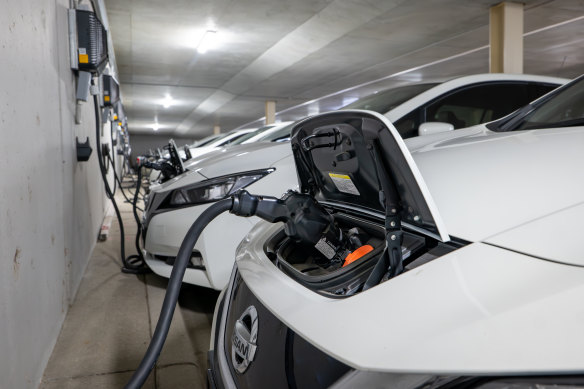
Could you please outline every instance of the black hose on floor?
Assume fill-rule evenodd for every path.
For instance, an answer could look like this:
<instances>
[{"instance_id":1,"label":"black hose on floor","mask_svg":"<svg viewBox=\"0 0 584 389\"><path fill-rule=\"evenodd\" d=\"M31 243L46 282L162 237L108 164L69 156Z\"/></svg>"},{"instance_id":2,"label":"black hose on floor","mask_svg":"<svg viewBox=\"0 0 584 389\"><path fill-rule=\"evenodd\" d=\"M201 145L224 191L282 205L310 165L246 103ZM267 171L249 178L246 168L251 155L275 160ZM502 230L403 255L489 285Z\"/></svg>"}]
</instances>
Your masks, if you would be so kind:
<instances>
[{"instance_id":1,"label":"black hose on floor","mask_svg":"<svg viewBox=\"0 0 584 389\"><path fill-rule=\"evenodd\" d=\"M133 207L132 206L133 213L137 226L137 230L135 238L135 247L138 254L127 257L126 261L133 265L141 264L145 265L145 261L140 246L140 239L142 232L142 224L139 218L137 211L138 207L136 206L138 198L140 192L141 178L141 168L138 168L138 177L136 190L134 196L132 203Z\"/></svg>"},{"instance_id":2,"label":"black hose on floor","mask_svg":"<svg viewBox=\"0 0 584 389\"><path fill-rule=\"evenodd\" d=\"M96 124L96 137L98 160L102 177L104 184L107 197L112 201L120 229L120 247L122 263L122 272L134 274L142 274L150 271L148 267L143 263L131 263L126 260L125 251L125 237L123 221L118 207L108 182L101 149L101 126L100 103L97 95L94 95L94 108Z\"/></svg>"},{"instance_id":3,"label":"black hose on floor","mask_svg":"<svg viewBox=\"0 0 584 389\"><path fill-rule=\"evenodd\" d=\"M183 277L192 254L193 248L204 228L216 217L222 213L232 208L233 200L230 197L213 204L202 213L192 225L188 231L181 245L171 273L162 307L154 333L147 350L138 368L134 373L132 377L125 387L127 389L134 389L141 388L149 375L157 360L166 339L178 299Z\"/></svg>"},{"instance_id":4,"label":"black hose on floor","mask_svg":"<svg viewBox=\"0 0 584 389\"><path fill-rule=\"evenodd\" d=\"M135 205L136 203L137 205L137 199L134 193L130 193L134 198L134 200L131 200L126 194L122 185L122 181L121 180L117 174L116 170L114 168L114 177L117 182L121 192L127 203L130 203L134 205L137 210L143 212L143 210ZM114 163L112 160L111 156L108 156L109 160L110 158L110 163ZM140 189L140 186L138 184L137 189ZM115 195L115 190L114 193Z\"/></svg>"}]
</instances>

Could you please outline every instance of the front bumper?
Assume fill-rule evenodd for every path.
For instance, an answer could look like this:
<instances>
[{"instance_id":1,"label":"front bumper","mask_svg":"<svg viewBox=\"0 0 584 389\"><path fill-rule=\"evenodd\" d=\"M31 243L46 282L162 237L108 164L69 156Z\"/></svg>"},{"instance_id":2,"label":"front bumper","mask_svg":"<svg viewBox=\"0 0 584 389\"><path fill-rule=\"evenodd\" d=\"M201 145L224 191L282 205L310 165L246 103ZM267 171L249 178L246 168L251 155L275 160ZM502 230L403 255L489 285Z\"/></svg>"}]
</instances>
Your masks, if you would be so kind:
<instances>
[{"instance_id":1,"label":"front bumper","mask_svg":"<svg viewBox=\"0 0 584 389\"><path fill-rule=\"evenodd\" d=\"M234 255L236 247L257 220L256 218L243 218L224 213L212 221L202 232L193 250L199 252L203 261L204 268L198 269L187 268L183 282L220 290L226 286L234 261ZM189 228L211 204L204 204L155 214L150 217L147 226L144 246L145 250L144 257L149 267L158 275L168 278L172 269L166 262L157 258L157 256L168 257L176 257L183 240Z\"/></svg>"},{"instance_id":2,"label":"front bumper","mask_svg":"<svg viewBox=\"0 0 584 389\"><path fill-rule=\"evenodd\" d=\"M213 349L208 352L208 384L210 388L234 388L287 387L310 388L327 388L336 382L351 369L346 365L314 347L272 314L251 292L241 277L235 271L227 290L219 304L215 321ZM257 310L258 331L257 344L257 351L245 371L241 373L234 369L232 359L232 340L236 321L249 306L254 306Z\"/></svg>"}]
</instances>

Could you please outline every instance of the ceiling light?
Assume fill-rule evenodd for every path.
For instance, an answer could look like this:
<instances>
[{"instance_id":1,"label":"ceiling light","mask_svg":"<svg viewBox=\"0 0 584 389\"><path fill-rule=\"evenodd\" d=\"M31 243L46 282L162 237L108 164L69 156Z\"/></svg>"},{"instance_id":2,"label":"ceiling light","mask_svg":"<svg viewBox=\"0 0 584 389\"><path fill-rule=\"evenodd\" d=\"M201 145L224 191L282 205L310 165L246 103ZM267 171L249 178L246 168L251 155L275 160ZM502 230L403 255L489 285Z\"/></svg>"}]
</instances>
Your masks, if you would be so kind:
<instances>
[{"instance_id":1,"label":"ceiling light","mask_svg":"<svg viewBox=\"0 0 584 389\"><path fill-rule=\"evenodd\" d=\"M172 98L169 94L166 94L164 99L160 102L161 104L164 108L168 108L172 105L174 104L174 100Z\"/></svg>"},{"instance_id":2,"label":"ceiling light","mask_svg":"<svg viewBox=\"0 0 584 389\"><path fill-rule=\"evenodd\" d=\"M206 53L209 49L211 49L215 47L217 43L217 31L213 30L207 30L204 34L196 48L198 53L202 54Z\"/></svg>"},{"instance_id":3,"label":"ceiling light","mask_svg":"<svg viewBox=\"0 0 584 389\"><path fill-rule=\"evenodd\" d=\"M152 130L156 132L157 131L160 129L160 126L158 122L154 123L152 126Z\"/></svg>"}]
</instances>

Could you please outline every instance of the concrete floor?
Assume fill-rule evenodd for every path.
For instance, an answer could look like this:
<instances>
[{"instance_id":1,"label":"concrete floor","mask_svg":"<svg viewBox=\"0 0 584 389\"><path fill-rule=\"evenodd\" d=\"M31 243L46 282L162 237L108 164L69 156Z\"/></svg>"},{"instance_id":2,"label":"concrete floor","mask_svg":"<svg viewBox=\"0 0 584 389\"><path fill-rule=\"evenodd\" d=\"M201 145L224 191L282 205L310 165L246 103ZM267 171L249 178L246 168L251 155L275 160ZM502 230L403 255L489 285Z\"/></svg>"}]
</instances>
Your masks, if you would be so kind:
<instances>
[{"instance_id":1,"label":"concrete floor","mask_svg":"<svg viewBox=\"0 0 584 389\"><path fill-rule=\"evenodd\" d=\"M120 272L120 231L115 217L107 241L97 243L74 302L70 308L40 385L40 389L93 388L122 388L137 367L148 345L155 327L164 296L167 279L151 274L147 275L131 275ZM213 312L218 292L185 284L182 289L169 334L156 366L143 388L206 388L206 353L208 349ZM126 255L135 254L134 243L136 228L130 204L124 202L119 191L116 197L123 217L126 236Z\"/></svg>"}]
</instances>

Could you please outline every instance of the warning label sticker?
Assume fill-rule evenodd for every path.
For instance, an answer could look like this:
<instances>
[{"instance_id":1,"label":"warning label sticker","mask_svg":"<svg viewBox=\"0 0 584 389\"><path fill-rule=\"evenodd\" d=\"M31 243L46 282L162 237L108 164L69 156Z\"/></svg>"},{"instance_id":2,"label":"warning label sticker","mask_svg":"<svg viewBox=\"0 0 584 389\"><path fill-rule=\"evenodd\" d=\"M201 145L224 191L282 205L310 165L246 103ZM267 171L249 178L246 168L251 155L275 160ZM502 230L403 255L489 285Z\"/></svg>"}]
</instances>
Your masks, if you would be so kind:
<instances>
[{"instance_id":1,"label":"warning label sticker","mask_svg":"<svg viewBox=\"0 0 584 389\"><path fill-rule=\"evenodd\" d=\"M336 187L340 192L345 193L356 195L360 195L360 193L349 176L347 175L333 173L329 173L329 175Z\"/></svg>"},{"instance_id":2,"label":"warning label sticker","mask_svg":"<svg viewBox=\"0 0 584 389\"><path fill-rule=\"evenodd\" d=\"M336 252L333 246L323 237L318 241L314 247L324 255L329 260L333 258Z\"/></svg>"}]
</instances>

